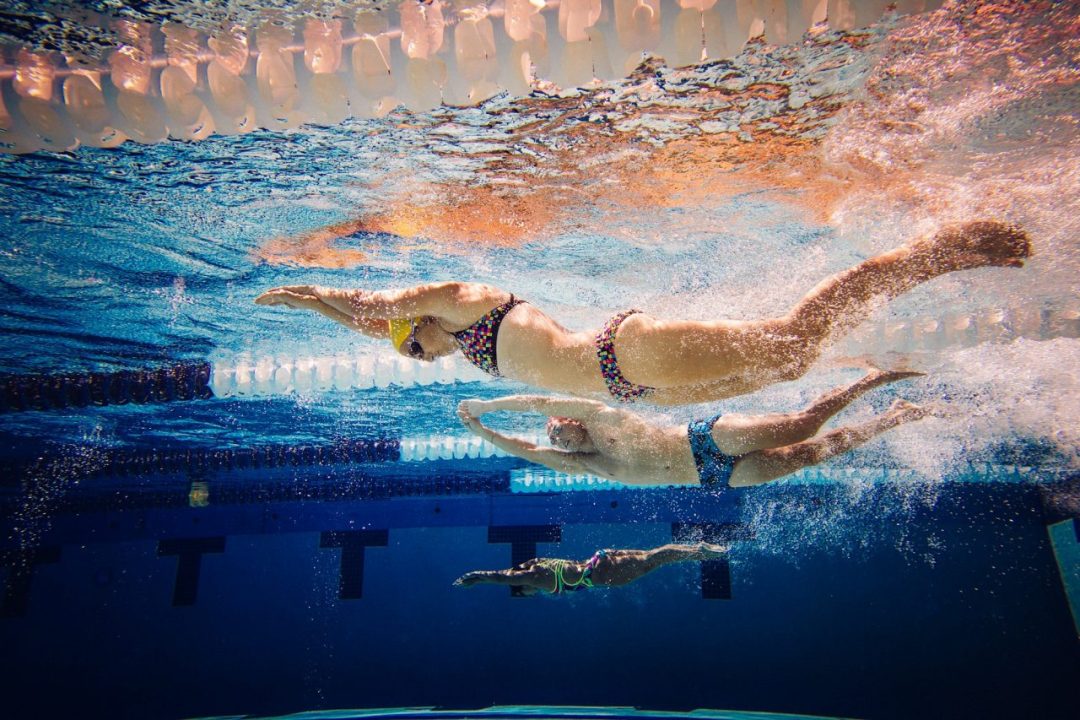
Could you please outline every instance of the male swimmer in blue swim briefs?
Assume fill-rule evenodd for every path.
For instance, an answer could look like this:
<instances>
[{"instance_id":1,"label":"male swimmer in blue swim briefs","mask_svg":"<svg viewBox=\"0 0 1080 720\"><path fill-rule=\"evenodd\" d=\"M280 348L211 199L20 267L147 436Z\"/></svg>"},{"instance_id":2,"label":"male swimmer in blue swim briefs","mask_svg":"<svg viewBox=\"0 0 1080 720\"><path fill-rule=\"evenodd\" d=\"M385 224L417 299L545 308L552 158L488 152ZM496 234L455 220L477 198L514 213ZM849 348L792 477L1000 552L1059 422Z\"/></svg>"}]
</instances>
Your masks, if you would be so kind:
<instances>
[{"instance_id":1,"label":"male swimmer in blue swim briefs","mask_svg":"<svg viewBox=\"0 0 1080 720\"><path fill-rule=\"evenodd\" d=\"M458 415L472 432L510 454L564 473L596 475L627 484L699 485L718 488L752 486L768 482L849 451L892 427L924 417L927 411L909 402L897 399L885 413L866 422L814 436L826 421L867 390L920 373L874 370L849 386L828 393L800 412L759 416L721 415L683 425L658 426L633 413L589 400L525 395L483 400L466 400L459 403ZM532 412L548 415L548 435L553 447L545 447L495 431L478 421L480 416L493 411Z\"/></svg>"},{"instance_id":2,"label":"male swimmer in blue swim briefs","mask_svg":"<svg viewBox=\"0 0 1080 720\"><path fill-rule=\"evenodd\" d=\"M468 587L480 584L497 584L520 588L528 595L540 592L558 595L600 586L619 586L628 584L658 568L671 563L708 560L725 556L727 547L701 542L692 544L670 544L648 550L624 549L600 549L584 562L555 558L533 558L511 568L503 570L469 572L454 581L454 586Z\"/></svg>"}]
</instances>

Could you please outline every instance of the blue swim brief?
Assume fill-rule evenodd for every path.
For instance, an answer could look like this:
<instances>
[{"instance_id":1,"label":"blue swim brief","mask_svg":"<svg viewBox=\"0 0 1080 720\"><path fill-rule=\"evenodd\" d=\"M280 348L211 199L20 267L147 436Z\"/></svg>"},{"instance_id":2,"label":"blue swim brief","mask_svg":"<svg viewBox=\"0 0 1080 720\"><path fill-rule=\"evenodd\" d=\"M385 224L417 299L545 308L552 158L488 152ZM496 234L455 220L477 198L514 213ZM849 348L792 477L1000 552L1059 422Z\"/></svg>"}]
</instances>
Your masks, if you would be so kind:
<instances>
[{"instance_id":1,"label":"blue swim brief","mask_svg":"<svg viewBox=\"0 0 1080 720\"><path fill-rule=\"evenodd\" d=\"M735 463L741 457L727 454L721 451L716 444L711 433L713 425L722 416L718 414L710 419L693 421L688 425L688 437L701 485L705 487L719 486L727 488Z\"/></svg>"}]
</instances>

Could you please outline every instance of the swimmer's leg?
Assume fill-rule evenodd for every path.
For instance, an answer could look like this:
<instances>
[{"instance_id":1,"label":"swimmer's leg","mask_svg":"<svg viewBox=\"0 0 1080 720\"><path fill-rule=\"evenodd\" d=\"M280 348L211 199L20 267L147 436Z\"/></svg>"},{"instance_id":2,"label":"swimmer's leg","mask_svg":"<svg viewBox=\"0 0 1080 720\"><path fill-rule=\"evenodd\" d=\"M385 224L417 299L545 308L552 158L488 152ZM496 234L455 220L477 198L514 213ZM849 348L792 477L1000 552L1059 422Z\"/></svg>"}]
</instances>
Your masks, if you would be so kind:
<instances>
[{"instance_id":1,"label":"swimmer's leg","mask_svg":"<svg viewBox=\"0 0 1080 720\"><path fill-rule=\"evenodd\" d=\"M822 282L802 299L784 319L796 333L814 341L836 331L849 330L868 315L878 301L891 299L931 279L951 272L987 266L1022 267L1024 259L1030 256L1031 248L1026 233L1018 227L1001 223L980 221L947 226L930 238L923 238L865 261Z\"/></svg>"},{"instance_id":2,"label":"swimmer's leg","mask_svg":"<svg viewBox=\"0 0 1080 720\"><path fill-rule=\"evenodd\" d=\"M828 420L861 395L876 387L922 374L917 372L903 371L888 371L873 369L866 375L848 386L836 389L822 396L800 412L756 416L734 415L723 415L712 427L712 437L721 451L730 455L743 455L758 450L787 446L813 437Z\"/></svg>"},{"instance_id":3,"label":"swimmer's leg","mask_svg":"<svg viewBox=\"0 0 1080 720\"><path fill-rule=\"evenodd\" d=\"M661 321L639 314L626 318L615 337L615 348L623 376L632 383L664 389L707 384L738 376L752 390L772 383L800 378L818 357L827 338L850 329L868 316L877 303L897 296L930 279L954 271L987 266L1020 267L1031 252L1027 235L1016 227L994 222L976 222L947 227L930 238L921 239L867 260L818 284L784 317L752 322L734 321Z\"/></svg>"},{"instance_id":4,"label":"swimmer's leg","mask_svg":"<svg viewBox=\"0 0 1080 720\"><path fill-rule=\"evenodd\" d=\"M865 423L832 431L818 438L782 447L755 451L737 460L728 485L735 487L758 485L783 477L803 468L817 464L858 447L874 437L896 426L923 418L928 413L923 408L903 400L896 400L886 413Z\"/></svg>"},{"instance_id":5,"label":"swimmer's leg","mask_svg":"<svg viewBox=\"0 0 1080 720\"><path fill-rule=\"evenodd\" d=\"M705 560L723 556L727 551L727 547L701 542L690 544L669 544L648 550L608 550L606 557L601 560L593 570L592 579L595 585L614 586L625 585L640 578L656 569L672 563Z\"/></svg>"}]
</instances>

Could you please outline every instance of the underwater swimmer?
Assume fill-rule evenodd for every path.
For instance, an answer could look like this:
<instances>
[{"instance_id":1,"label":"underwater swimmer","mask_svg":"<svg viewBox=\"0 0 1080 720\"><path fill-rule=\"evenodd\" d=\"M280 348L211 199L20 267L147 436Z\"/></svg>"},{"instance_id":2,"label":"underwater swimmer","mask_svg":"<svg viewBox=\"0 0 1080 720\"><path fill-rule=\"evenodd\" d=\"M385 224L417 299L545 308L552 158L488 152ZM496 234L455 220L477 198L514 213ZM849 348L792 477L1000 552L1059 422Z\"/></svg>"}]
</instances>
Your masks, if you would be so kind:
<instances>
[{"instance_id":1,"label":"underwater swimmer","mask_svg":"<svg viewBox=\"0 0 1080 720\"><path fill-rule=\"evenodd\" d=\"M995 222L973 222L947 227L935 234L872 258L823 281L782 317L755 321L686 321L657 319L636 311L623 312L610 319L599 331L571 332L534 306L501 289L482 284L458 282L433 283L401 290L367 291L300 285L275 288L260 295L255 303L313 310L361 333L389 340L400 354L427 362L458 351L486 372L556 392L580 396L609 395L622 403L643 399L661 406L713 401L751 392L773 383L802 377L816 360L829 337L850 329L868 315L878 300L892 298L928 280L950 272L987 266L1020 267L1032 251L1026 234L1017 227Z\"/></svg>"},{"instance_id":2,"label":"underwater swimmer","mask_svg":"<svg viewBox=\"0 0 1080 720\"><path fill-rule=\"evenodd\" d=\"M545 592L556 595L598 586L621 586L632 582L660 567L676 562L708 560L721 557L727 553L727 547L705 543L688 544L669 544L649 550L619 549L598 550L588 561L576 561L557 558L533 558L510 569L493 571L472 571L455 580L454 586L465 587L481 584L498 584L522 588L526 594Z\"/></svg>"},{"instance_id":3,"label":"underwater swimmer","mask_svg":"<svg viewBox=\"0 0 1080 720\"><path fill-rule=\"evenodd\" d=\"M459 404L458 415L472 432L510 454L563 473L596 475L627 484L699 485L710 488L743 487L766 483L849 451L890 428L922 418L928 413L918 406L899 399L881 416L860 424L831 431L814 438L824 423L867 390L920 373L874 370L852 384L825 394L801 412L758 416L722 415L684 425L657 426L629 411L612 408L592 400L535 396L512 396L485 401L468 399ZM549 416L547 431L552 447L541 447L525 440L504 435L480 423L479 416L495 411L534 412Z\"/></svg>"}]
</instances>

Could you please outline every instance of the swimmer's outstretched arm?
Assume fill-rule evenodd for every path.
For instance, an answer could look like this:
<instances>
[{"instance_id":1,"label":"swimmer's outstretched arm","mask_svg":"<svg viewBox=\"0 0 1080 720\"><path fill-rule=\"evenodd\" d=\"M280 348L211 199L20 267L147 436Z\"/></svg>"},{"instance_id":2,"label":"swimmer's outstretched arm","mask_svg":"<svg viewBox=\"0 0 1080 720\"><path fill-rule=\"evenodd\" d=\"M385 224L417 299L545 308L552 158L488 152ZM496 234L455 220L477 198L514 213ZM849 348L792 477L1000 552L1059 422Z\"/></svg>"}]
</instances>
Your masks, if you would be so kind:
<instances>
[{"instance_id":1,"label":"swimmer's outstretched arm","mask_svg":"<svg viewBox=\"0 0 1080 720\"><path fill-rule=\"evenodd\" d=\"M314 291L314 286L289 286L274 289L262 294L255 300L256 304L274 306L279 305L299 309L312 310L355 331L377 339L387 339L389 335L387 323L383 320L355 316L345 312L324 301Z\"/></svg>"},{"instance_id":2,"label":"swimmer's outstretched arm","mask_svg":"<svg viewBox=\"0 0 1080 720\"><path fill-rule=\"evenodd\" d=\"M398 318L428 316L466 327L510 297L510 293L484 284L461 282L438 282L403 289L374 291L306 285L285 286L267 291L255 299L258 304L291 304L296 298L313 298L347 316L382 321Z\"/></svg>"},{"instance_id":3,"label":"swimmer's outstretched arm","mask_svg":"<svg viewBox=\"0 0 1080 720\"><path fill-rule=\"evenodd\" d=\"M536 573L532 570L525 570L513 568L505 570L485 571L471 571L456 579L453 584L454 586L467 587L479 584L524 585L532 586L536 584Z\"/></svg>"},{"instance_id":4,"label":"swimmer's outstretched arm","mask_svg":"<svg viewBox=\"0 0 1080 720\"><path fill-rule=\"evenodd\" d=\"M462 410L475 418L487 413L501 411L524 412L533 412L553 417L564 417L587 422L593 419L598 413L610 409L603 403L589 399L554 397L538 395L515 395L485 400L464 400L459 405L459 414Z\"/></svg>"},{"instance_id":5,"label":"swimmer's outstretched arm","mask_svg":"<svg viewBox=\"0 0 1080 720\"><path fill-rule=\"evenodd\" d=\"M552 448L541 447L531 442L502 434L486 426L475 417L462 409L465 403L461 403L458 412L459 417L469 430L479 437L490 442L498 448L517 457L543 465L557 472L572 474L590 472L578 453L572 453Z\"/></svg>"}]
</instances>

